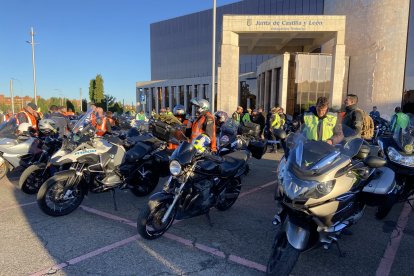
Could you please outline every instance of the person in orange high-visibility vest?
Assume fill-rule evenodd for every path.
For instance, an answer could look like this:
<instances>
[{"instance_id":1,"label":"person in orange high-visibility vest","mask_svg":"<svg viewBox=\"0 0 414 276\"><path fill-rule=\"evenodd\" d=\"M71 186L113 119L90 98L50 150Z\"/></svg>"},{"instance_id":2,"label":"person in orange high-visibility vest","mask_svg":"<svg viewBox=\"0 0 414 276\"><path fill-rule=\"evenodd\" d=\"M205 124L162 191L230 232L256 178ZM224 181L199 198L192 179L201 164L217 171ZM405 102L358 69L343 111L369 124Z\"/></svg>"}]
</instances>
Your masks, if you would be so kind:
<instances>
[{"instance_id":1,"label":"person in orange high-visibility vest","mask_svg":"<svg viewBox=\"0 0 414 276\"><path fill-rule=\"evenodd\" d=\"M14 117L14 115L11 110L8 110L7 113L4 114L3 118L3 122L9 122L10 120L10 119Z\"/></svg>"},{"instance_id":2,"label":"person in orange high-visibility vest","mask_svg":"<svg viewBox=\"0 0 414 276\"><path fill-rule=\"evenodd\" d=\"M33 103L28 103L27 106L22 109L16 116L17 124L25 123L29 123L32 127L33 129L37 131L38 127L38 119L39 117L36 111L39 108Z\"/></svg>"},{"instance_id":3,"label":"person in orange high-visibility vest","mask_svg":"<svg viewBox=\"0 0 414 276\"><path fill-rule=\"evenodd\" d=\"M106 134L104 133L110 133L111 131L111 125L106 116L105 116L102 108L98 107L99 108L96 108L97 113L96 118L96 135L98 136L102 136Z\"/></svg>"},{"instance_id":4,"label":"person in orange high-visibility vest","mask_svg":"<svg viewBox=\"0 0 414 276\"><path fill-rule=\"evenodd\" d=\"M191 139L192 141L200 135L205 133L211 140L211 151L217 151L216 131L215 120L214 116L210 113L209 108L210 110L210 105L208 101L204 99L198 99L194 98L190 102L198 108L197 111L201 114L197 118L192 124Z\"/></svg>"},{"instance_id":5,"label":"person in orange high-visibility vest","mask_svg":"<svg viewBox=\"0 0 414 276\"><path fill-rule=\"evenodd\" d=\"M109 122L111 127L115 126L115 120L113 118L113 113L111 111L107 111L106 114L107 119Z\"/></svg>"}]
</instances>

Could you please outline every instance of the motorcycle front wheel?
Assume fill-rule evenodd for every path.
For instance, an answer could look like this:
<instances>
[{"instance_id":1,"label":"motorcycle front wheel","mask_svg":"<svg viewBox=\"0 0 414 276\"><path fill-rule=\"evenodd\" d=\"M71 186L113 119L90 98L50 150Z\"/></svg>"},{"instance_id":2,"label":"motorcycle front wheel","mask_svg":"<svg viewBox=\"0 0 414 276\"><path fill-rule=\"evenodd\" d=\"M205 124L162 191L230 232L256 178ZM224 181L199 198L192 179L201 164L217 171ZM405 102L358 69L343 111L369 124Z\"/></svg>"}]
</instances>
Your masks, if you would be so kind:
<instances>
[{"instance_id":1,"label":"motorcycle front wheel","mask_svg":"<svg viewBox=\"0 0 414 276\"><path fill-rule=\"evenodd\" d=\"M291 246L288 240L285 232L281 230L278 230L275 239L270 257L268 262L266 271L267 275L289 275L293 269L297 261L300 254L300 251Z\"/></svg>"},{"instance_id":2,"label":"motorcycle front wheel","mask_svg":"<svg viewBox=\"0 0 414 276\"><path fill-rule=\"evenodd\" d=\"M19 186L22 191L27 194L36 194L43 183L51 176L49 170L45 170L45 164L40 164L36 165L32 165L25 169L22 174L19 180Z\"/></svg>"},{"instance_id":3,"label":"motorcycle front wheel","mask_svg":"<svg viewBox=\"0 0 414 276\"><path fill-rule=\"evenodd\" d=\"M173 209L167 221L164 223L161 221L164 215L170 206L170 202L160 202L157 207L151 209L147 204L145 207L140 213L138 217L137 224L137 230L141 237L148 240L152 240L161 237L169 228L172 224L175 218L176 212L176 208Z\"/></svg>"},{"instance_id":4,"label":"motorcycle front wheel","mask_svg":"<svg viewBox=\"0 0 414 276\"><path fill-rule=\"evenodd\" d=\"M79 184L81 183L74 183L70 185L70 189L68 186L68 181L72 181L75 175L55 175L47 180L41 187L38 192L37 197L37 202L42 211L51 216L63 216L68 214L75 210L79 206L83 200L84 196L84 192L81 186Z\"/></svg>"}]
</instances>

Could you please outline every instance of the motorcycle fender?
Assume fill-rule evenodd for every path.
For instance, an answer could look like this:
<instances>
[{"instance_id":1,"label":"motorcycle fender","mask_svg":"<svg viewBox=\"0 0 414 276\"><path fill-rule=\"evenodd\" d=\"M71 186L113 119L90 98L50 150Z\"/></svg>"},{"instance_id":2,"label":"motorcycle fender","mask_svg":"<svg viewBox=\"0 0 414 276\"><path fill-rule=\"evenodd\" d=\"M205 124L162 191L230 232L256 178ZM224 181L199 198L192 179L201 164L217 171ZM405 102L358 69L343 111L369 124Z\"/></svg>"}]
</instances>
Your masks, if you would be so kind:
<instances>
[{"instance_id":1,"label":"motorcycle fender","mask_svg":"<svg viewBox=\"0 0 414 276\"><path fill-rule=\"evenodd\" d=\"M149 199L148 204L148 205L152 211L154 209L162 202L167 202L165 201L172 203L174 199L174 194L167 193L163 191L153 194Z\"/></svg>"},{"instance_id":2,"label":"motorcycle fender","mask_svg":"<svg viewBox=\"0 0 414 276\"><path fill-rule=\"evenodd\" d=\"M288 241L295 249L299 250L303 250L307 248L308 243L310 235L310 232L307 230L298 226L293 223L288 219L285 225L285 229Z\"/></svg>"}]
</instances>

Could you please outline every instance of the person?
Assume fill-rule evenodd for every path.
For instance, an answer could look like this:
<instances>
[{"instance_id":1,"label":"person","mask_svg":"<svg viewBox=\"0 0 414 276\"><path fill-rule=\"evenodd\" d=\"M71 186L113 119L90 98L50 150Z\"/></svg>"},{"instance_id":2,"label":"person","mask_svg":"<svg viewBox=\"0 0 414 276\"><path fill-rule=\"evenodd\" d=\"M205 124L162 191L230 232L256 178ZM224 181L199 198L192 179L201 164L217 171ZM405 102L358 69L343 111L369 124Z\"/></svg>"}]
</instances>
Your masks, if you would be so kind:
<instances>
[{"instance_id":1,"label":"person","mask_svg":"<svg viewBox=\"0 0 414 276\"><path fill-rule=\"evenodd\" d=\"M60 106L59 108L59 112L64 116L67 116L67 110L64 106Z\"/></svg>"},{"instance_id":2,"label":"person","mask_svg":"<svg viewBox=\"0 0 414 276\"><path fill-rule=\"evenodd\" d=\"M358 101L358 97L356 95L352 94L348 94L345 100L345 115L343 118L342 123L347 126L355 132L355 136L359 136L360 137L362 132L363 126L363 112L357 106Z\"/></svg>"},{"instance_id":3,"label":"person","mask_svg":"<svg viewBox=\"0 0 414 276\"><path fill-rule=\"evenodd\" d=\"M266 123L266 119L264 115L263 114L263 110L262 108L258 108L256 116L254 113L253 116L252 122L260 125L260 132L262 137L263 137L263 133Z\"/></svg>"},{"instance_id":4,"label":"person","mask_svg":"<svg viewBox=\"0 0 414 276\"><path fill-rule=\"evenodd\" d=\"M38 127L38 119L39 117L36 111L38 108L36 104L29 102L31 103L28 103L26 107L25 107L16 115L17 123L18 124L25 123L29 123L33 129L37 131Z\"/></svg>"},{"instance_id":5,"label":"person","mask_svg":"<svg viewBox=\"0 0 414 276\"><path fill-rule=\"evenodd\" d=\"M238 122L239 123L241 123L241 115L243 112L243 108L240 106L238 106L236 110L232 115L232 119Z\"/></svg>"},{"instance_id":6,"label":"person","mask_svg":"<svg viewBox=\"0 0 414 276\"><path fill-rule=\"evenodd\" d=\"M68 109L66 113L67 116L73 116L76 114L71 110L73 109L69 108Z\"/></svg>"},{"instance_id":7,"label":"person","mask_svg":"<svg viewBox=\"0 0 414 276\"><path fill-rule=\"evenodd\" d=\"M246 122L250 122L252 121L251 119L252 109L248 108L247 107L247 112L245 113L244 114L241 120L242 120L242 123L245 124Z\"/></svg>"},{"instance_id":8,"label":"person","mask_svg":"<svg viewBox=\"0 0 414 276\"><path fill-rule=\"evenodd\" d=\"M199 113L200 114L192 124L191 139L192 140L196 139L200 134L206 134L210 138L211 142L211 150L216 153L217 149L216 132L215 120L214 116L210 113L209 108L210 110L210 105L208 101L204 99L199 99L193 98L191 101L192 104L196 106Z\"/></svg>"},{"instance_id":9,"label":"person","mask_svg":"<svg viewBox=\"0 0 414 276\"><path fill-rule=\"evenodd\" d=\"M153 108L151 112L151 118L154 118L157 113L156 112L155 108Z\"/></svg>"},{"instance_id":10,"label":"person","mask_svg":"<svg viewBox=\"0 0 414 276\"><path fill-rule=\"evenodd\" d=\"M167 107L166 110L166 114L169 115L173 115L173 114L170 109L170 107Z\"/></svg>"},{"instance_id":11,"label":"person","mask_svg":"<svg viewBox=\"0 0 414 276\"><path fill-rule=\"evenodd\" d=\"M338 115L334 113L328 112L329 107L329 103L327 97L318 97L314 112L306 112L303 117L303 121L304 129L303 127L304 134L309 140L324 141L331 145L335 145L341 142L344 138Z\"/></svg>"},{"instance_id":12,"label":"person","mask_svg":"<svg viewBox=\"0 0 414 276\"><path fill-rule=\"evenodd\" d=\"M106 116L112 128L113 127L115 126L115 121L113 117L113 113L111 111L107 111L106 114Z\"/></svg>"},{"instance_id":13,"label":"person","mask_svg":"<svg viewBox=\"0 0 414 276\"><path fill-rule=\"evenodd\" d=\"M165 114L166 113L166 109L165 108L161 108L160 111L160 115Z\"/></svg>"},{"instance_id":14,"label":"person","mask_svg":"<svg viewBox=\"0 0 414 276\"><path fill-rule=\"evenodd\" d=\"M11 110L6 110L8 111L4 114L2 119L4 120L1 122L9 122L11 118L15 117L14 116Z\"/></svg>"},{"instance_id":15,"label":"person","mask_svg":"<svg viewBox=\"0 0 414 276\"><path fill-rule=\"evenodd\" d=\"M377 110L377 106L373 106L373 110L369 113L369 117L370 115L373 119L377 118L380 118L380 114Z\"/></svg>"},{"instance_id":16,"label":"person","mask_svg":"<svg viewBox=\"0 0 414 276\"><path fill-rule=\"evenodd\" d=\"M269 120L269 140L277 140L277 138L274 133L277 130L283 130L284 123L285 123L283 119L279 116L280 107L273 107L271 110L271 116ZM277 149L275 149L275 144L272 144L272 147L271 152L273 152Z\"/></svg>"},{"instance_id":17,"label":"person","mask_svg":"<svg viewBox=\"0 0 414 276\"><path fill-rule=\"evenodd\" d=\"M54 121L58 130L59 136L61 138L68 134L68 133L71 129L71 125L69 119L59 112L59 108L55 105L51 105L49 109L50 113L47 117L47 119L50 119Z\"/></svg>"},{"instance_id":18,"label":"person","mask_svg":"<svg viewBox=\"0 0 414 276\"><path fill-rule=\"evenodd\" d=\"M279 113L279 116L283 122L284 122L282 126L283 126L286 121L286 113L285 115L284 110L281 106L279 109L278 115Z\"/></svg>"},{"instance_id":19,"label":"person","mask_svg":"<svg viewBox=\"0 0 414 276\"><path fill-rule=\"evenodd\" d=\"M106 134L107 133L111 133L111 125L107 118L104 114L103 110L101 107L97 107L96 110L96 135L98 136L102 136Z\"/></svg>"},{"instance_id":20,"label":"person","mask_svg":"<svg viewBox=\"0 0 414 276\"><path fill-rule=\"evenodd\" d=\"M143 110L142 110L137 114L135 119L138 121L144 121L144 122L148 121L148 120Z\"/></svg>"},{"instance_id":21,"label":"person","mask_svg":"<svg viewBox=\"0 0 414 276\"><path fill-rule=\"evenodd\" d=\"M396 133L400 131L400 130L404 130L409 124L410 120L409 116L402 112L401 107L396 107L395 109L395 113L392 117L390 125L391 125L391 132Z\"/></svg>"}]
</instances>

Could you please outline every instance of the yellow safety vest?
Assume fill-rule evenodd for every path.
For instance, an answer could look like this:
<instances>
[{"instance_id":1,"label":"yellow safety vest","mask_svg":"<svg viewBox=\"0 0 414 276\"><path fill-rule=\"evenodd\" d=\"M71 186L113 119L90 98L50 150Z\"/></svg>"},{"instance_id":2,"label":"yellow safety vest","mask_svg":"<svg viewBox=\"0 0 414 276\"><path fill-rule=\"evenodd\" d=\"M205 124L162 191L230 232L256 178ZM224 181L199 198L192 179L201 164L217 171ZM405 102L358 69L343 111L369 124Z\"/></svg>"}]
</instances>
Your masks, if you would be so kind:
<instances>
[{"instance_id":1,"label":"yellow safety vest","mask_svg":"<svg viewBox=\"0 0 414 276\"><path fill-rule=\"evenodd\" d=\"M319 140L318 126L319 122L319 118L313 113L305 113L304 118L304 125L305 123L304 129L307 139L316 141ZM334 130L337 120L337 115L333 113L328 113L325 117L322 122L322 141L326 141L330 139L333 135L334 134Z\"/></svg>"}]
</instances>

